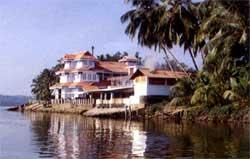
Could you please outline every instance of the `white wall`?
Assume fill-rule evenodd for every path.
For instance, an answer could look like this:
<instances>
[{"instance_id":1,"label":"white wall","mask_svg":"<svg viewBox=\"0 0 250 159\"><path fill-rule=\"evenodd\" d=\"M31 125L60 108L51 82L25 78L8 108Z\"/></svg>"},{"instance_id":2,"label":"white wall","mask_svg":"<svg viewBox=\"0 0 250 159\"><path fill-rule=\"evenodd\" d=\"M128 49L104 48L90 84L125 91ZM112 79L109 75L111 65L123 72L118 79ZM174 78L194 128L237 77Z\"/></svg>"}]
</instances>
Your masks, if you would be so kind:
<instances>
[{"instance_id":1,"label":"white wall","mask_svg":"<svg viewBox=\"0 0 250 159\"><path fill-rule=\"evenodd\" d=\"M63 74L61 75L60 76L60 83L66 83L68 80L68 76L64 74Z\"/></svg>"},{"instance_id":2,"label":"white wall","mask_svg":"<svg viewBox=\"0 0 250 159\"><path fill-rule=\"evenodd\" d=\"M74 76L75 74L75 78L74 82L81 82L82 76L82 74L75 73Z\"/></svg>"},{"instance_id":3,"label":"white wall","mask_svg":"<svg viewBox=\"0 0 250 159\"><path fill-rule=\"evenodd\" d=\"M79 92L81 92L83 91L79 88L69 88L65 87L63 88L62 89L61 94L61 98L65 99L68 98L75 98L79 97Z\"/></svg>"},{"instance_id":4,"label":"white wall","mask_svg":"<svg viewBox=\"0 0 250 159\"><path fill-rule=\"evenodd\" d=\"M134 83L134 96L146 96L147 94L147 83L146 82L144 83Z\"/></svg>"},{"instance_id":5,"label":"white wall","mask_svg":"<svg viewBox=\"0 0 250 159\"><path fill-rule=\"evenodd\" d=\"M72 69L76 68L78 69L86 67L95 67L95 61L89 60L76 60L74 61L66 61L64 64L64 69Z\"/></svg>"},{"instance_id":6,"label":"white wall","mask_svg":"<svg viewBox=\"0 0 250 159\"><path fill-rule=\"evenodd\" d=\"M76 67L74 68L78 68L91 67L95 67L95 62L90 60L81 60L76 62Z\"/></svg>"},{"instance_id":7,"label":"white wall","mask_svg":"<svg viewBox=\"0 0 250 159\"><path fill-rule=\"evenodd\" d=\"M64 69L70 69L70 61L66 61L64 64Z\"/></svg>"},{"instance_id":8,"label":"white wall","mask_svg":"<svg viewBox=\"0 0 250 159\"><path fill-rule=\"evenodd\" d=\"M82 68L84 66L84 62L82 61L77 61L76 68Z\"/></svg>"},{"instance_id":9,"label":"white wall","mask_svg":"<svg viewBox=\"0 0 250 159\"><path fill-rule=\"evenodd\" d=\"M136 97L142 96L155 95L164 96L168 96L170 93L170 86L166 85L158 85L148 84L148 79L144 82L134 82L134 96L138 96Z\"/></svg>"}]
</instances>

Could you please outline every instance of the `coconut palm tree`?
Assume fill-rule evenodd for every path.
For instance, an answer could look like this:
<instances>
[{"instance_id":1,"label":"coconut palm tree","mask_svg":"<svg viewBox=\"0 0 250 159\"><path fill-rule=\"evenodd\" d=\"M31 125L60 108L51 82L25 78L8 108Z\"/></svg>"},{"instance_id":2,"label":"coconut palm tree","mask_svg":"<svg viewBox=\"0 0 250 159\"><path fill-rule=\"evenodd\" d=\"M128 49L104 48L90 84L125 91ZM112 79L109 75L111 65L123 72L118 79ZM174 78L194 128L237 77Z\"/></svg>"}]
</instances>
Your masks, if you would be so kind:
<instances>
[{"instance_id":1,"label":"coconut palm tree","mask_svg":"<svg viewBox=\"0 0 250 159\"><path fill-rule=\"evenodd\" d=\"M50 89L49 88L49 87L58 82L59 82L59 80L58 76L56 76L55 72L59 70L62 66L61 63L50 69L44 69L37 77L32 80L32 86L31 84L32 89L32 93L35 95L37 100L41 100L48 101L52 98Z\"/></svg>"},{"instance_id":2,"label":"coconut palm tree","mask_svg":"<svg viewBox=\"0 0 250 159\"><path fill-rule=\"evenodd\" d=\"M200 52L204 60L204 66L196 75L193 84L193 92L186 92L186 96L190 96L190 103L196 105L205 105L210 107L216 105L223 105L236 100L241 101L249 98L249 83L249 35L249 9L250 7L248 2L239 0L225 1L220 0L216 1L212 0L206 0L196 4L188 0L161 0L163 1L149 0L145 1L139 0L129 0L135 8L121 16L122 23L128 22L125 32L132 38L136 36L140 45L151 48L167 50L169 54L174 54L168 51L174 46L178 44L188 51L193 59ZM184 90L188 86L177 83L179 90ZM174 97L186 97L182 93L178 94Z\"/></svg>"},{"instance_id":3,"label":"coconut palm tree","mask_svg":"<svg viewBox=\"0 0 250 159\"><path fill-rule=\"evenodd\" d=\"M121 18L122 23L128 22L125 32L127 34L132 38L136 36L140 45L145 46L161 49L165 52L164 49L170 50L174 45L178 45L183 46L184 50L189 52L193 61L196 70L199 70L195 60L195 56L197 55L199 45L195 43L195 36L197 31L199 27L198 20L194 13L195 12L194 7L195 4L188 0L178 0L180 1L172 0L164 0L160 2L154 0L144 1L134 0L130 0L135 8L136 9L131 10L124 14ZM204 42L200 42L201 45Z\"/></svg>"}]
</instances>

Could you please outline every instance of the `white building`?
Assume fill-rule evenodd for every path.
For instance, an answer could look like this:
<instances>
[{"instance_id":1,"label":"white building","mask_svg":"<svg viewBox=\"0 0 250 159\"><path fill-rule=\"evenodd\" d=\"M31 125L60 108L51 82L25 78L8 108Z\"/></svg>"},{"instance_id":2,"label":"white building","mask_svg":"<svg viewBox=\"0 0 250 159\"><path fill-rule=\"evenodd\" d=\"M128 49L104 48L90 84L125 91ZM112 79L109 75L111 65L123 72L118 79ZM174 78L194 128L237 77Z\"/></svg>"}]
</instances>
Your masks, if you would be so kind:
<instances>
[{"instance_id":1,"label":"white building","mask_svg":"<svg viewBox=\"0 0 250 159\"><path fill-rule=\"evenodd\" d=\"M88 52L82 52L75 54L67 54L60 60L63 65L63 69L55 73L60 77L60 82L50 87L51 91L52 89L56 99L72 99L82 97L87 94L88 91L102 89L107 88L112 83L107 78L116 77L121 77L127 76L135 71L137 67L137 59L132 57L124 57L118 62L104 61L100 61L96 59L97 58L87 51Z\"/></svg>"},{"instance_id":2,"label":"white building","mask_svg":"<svg viewBox=\"0 0 250 159\"><path fill-rule=\"evenodd\" d=\"M98 105L111 107L125 105L133 105L150 102L150 99L169 96L170 94L170 86L176 82L176 79L185 77L187 74L183 72L174 72L163 70L157 70L151 71L145 68L140 68L138 65L138 60L134 57L125 56L117 62L105 61L98 61L90 52L82 52L75 54L66 54L61 61L65 68L55 73L60 76L60 82L50 87L53 92L56 100L61 99L89 99L88 104L93 104L93 106L98 106Z\"/></svg>"}]
</instances>

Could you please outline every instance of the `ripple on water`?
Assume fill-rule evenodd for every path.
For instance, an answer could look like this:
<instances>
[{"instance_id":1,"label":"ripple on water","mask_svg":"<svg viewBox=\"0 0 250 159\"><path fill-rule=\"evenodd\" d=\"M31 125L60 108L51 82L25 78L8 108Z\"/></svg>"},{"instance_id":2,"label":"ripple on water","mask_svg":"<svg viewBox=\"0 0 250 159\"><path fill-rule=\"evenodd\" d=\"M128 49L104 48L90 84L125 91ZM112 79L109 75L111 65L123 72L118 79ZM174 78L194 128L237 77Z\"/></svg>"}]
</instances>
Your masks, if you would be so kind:
<instances>
[{"instance_id":1,"label":"ripple on water","mask_svg":"<svg viewBox=\"0 0 250 159\"><path fill-rule=\"evenodd\" d=\"M181 123L169 123L160 120L156 121L148 121L142 122L104 119L86 118L81 116L56 114L32 113L25 113L24 115L20 114L10 114L10 118L5 119L0 116L0 128L11 126L11 130L6 128L5 135L0 131L0 149L4 143L3 153L0 153L0 159L9 155L14 157L19 155L11 154L10 149L16 149L17 153L19 151L30 152L25 154L26 158L63 158L70 159L79 158L83 159L100 158L187 158L228 158L232 157L237 158L242 157L249 158L249 130L243 127L234 128L229 126L221 126ZM22 144L22 147L12 146L13 142L18 145ZM9 144L1 139L3 135L6 141L10 141ZM30 146L31 148L23 149L24 146ZM13 137L9 136L16 134L20 134Z\"/></svg>"}]
</instances>

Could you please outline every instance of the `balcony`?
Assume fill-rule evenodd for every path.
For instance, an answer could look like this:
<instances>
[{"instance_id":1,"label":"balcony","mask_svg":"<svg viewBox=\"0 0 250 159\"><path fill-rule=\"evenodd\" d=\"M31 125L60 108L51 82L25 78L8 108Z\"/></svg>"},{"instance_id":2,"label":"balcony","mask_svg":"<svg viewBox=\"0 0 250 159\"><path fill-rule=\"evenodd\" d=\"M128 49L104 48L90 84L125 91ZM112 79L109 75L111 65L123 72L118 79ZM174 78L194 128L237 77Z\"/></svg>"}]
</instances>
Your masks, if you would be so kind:
<instances>
[{"instance_id":1,"label":"balcony","mask_svg":"<svg viewBox=\"0 0 250 159\"><path fill-rule=\"evenodd\" d=\"M130 81L130 76L121 76L117 77L114 77L108 78L108 81L111 81L111 85L109 86L108 87L108 88L127 87L132 87L133 85L133 83L131 79Z\"/></svg>"}]
</instances>

